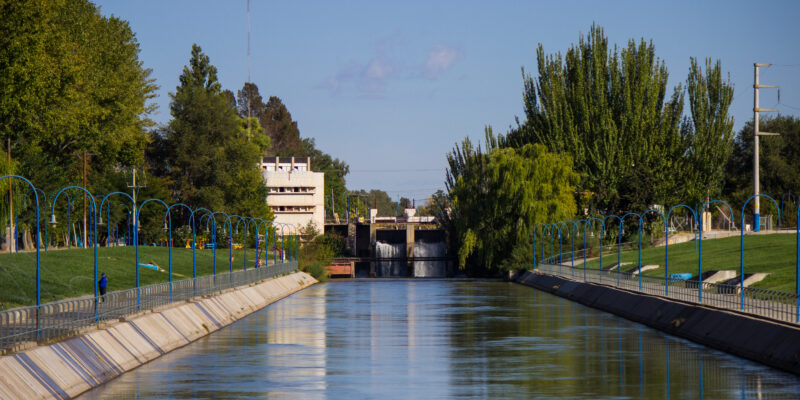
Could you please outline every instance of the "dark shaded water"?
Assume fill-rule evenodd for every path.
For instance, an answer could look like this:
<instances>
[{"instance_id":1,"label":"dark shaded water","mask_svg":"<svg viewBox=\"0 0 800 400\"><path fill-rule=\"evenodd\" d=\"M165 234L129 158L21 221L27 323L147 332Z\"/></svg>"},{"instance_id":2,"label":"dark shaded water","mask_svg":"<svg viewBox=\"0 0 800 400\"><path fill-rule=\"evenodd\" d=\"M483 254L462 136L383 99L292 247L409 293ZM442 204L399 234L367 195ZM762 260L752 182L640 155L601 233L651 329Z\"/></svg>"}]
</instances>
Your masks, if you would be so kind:
<instances>
[{"instance_id":1,"label":"dark shaded water","mask_svg":"<svg viewBox=\"0 0 800 400\"><path fill-rule=\"evenodd\" d=\"M338 282L316 285L276 303L231 326L154 361L86 394L83 398L296 398L300 399L447 398L672 398L676 399L715 398L800 398L800 380L794 376L699 346L584 306L517 284L493 282L421 281L402 280Z\"/></svg>"}]
</instances>

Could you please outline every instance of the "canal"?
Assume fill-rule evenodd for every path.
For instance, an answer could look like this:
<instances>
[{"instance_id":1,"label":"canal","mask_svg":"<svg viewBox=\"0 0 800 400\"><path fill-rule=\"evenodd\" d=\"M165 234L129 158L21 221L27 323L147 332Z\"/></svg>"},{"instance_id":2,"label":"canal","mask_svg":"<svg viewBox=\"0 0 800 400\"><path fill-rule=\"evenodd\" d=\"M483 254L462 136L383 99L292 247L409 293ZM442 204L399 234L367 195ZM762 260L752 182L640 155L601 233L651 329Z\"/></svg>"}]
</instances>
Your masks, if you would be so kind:
<instances>
[{"instance_id":1,"label":"canal","mask_svg":"<svg viewBox=\"0 0 800 400\"><path fill-rule=\"evenodd\" d=\"M220 331L151 362L83 395L81 399L130 398L293 398L304 399L329 398L363 399L384 398L521 398L544 397L579 398L794 398L800 397L800 380L795 376L678 339L609 314L520 285L503 282L426 280L376 280L321 283L280 301Z\"/></svg>"}]
</instances>

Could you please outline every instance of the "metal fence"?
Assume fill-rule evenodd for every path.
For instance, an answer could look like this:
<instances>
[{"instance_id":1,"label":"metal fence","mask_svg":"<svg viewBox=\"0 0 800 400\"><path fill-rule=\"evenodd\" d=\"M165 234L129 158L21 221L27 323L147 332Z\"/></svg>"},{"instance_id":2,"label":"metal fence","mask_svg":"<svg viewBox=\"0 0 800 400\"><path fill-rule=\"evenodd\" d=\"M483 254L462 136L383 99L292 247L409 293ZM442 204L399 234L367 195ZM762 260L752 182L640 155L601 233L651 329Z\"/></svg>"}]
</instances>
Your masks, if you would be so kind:
<instances>
[{"instance_id":1,"label":"metal fence","mask_svg":"<svg viewBox=\"0 0 800 400\"><path fill-rule=\"evenodd\" d=\"M297 262L293 261L270 266L182 280L161 283L130 289L111 292L98 298L88 297L58 301L35 306L24 307L0 312L0 353L12 351L26 344L46 342L73 336L99 324L129 316L144 310L152 310L173 303L188 300L198 296L210 295L232 288L287 274L297 270Z\"/></svg>"},{"instance_id":2,"label":"metal fence","mask_svg":"<svg viewBox=\"0 0 800 400\"><path fill-rule=\"evenodd\" d=\"M696 279L688 280L668 279L664 277L640 275L634 271L604 270L588 268L581 266L572 267L564 264L548 264L542 263L535 267L537 271L584 282L597 283L632 291L661 296L686 302L691 302L792 323L800 323L800 296L792 293L731 285L700 282Z\"/></svg>"}]
</instances>

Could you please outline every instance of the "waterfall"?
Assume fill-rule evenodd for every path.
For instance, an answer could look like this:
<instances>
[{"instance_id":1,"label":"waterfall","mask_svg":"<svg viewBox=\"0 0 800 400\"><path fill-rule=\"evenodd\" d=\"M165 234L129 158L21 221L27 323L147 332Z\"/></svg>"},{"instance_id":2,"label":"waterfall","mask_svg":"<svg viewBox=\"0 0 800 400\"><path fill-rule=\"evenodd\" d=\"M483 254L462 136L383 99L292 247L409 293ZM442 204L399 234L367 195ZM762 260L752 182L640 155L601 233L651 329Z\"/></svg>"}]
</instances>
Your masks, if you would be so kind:
<instances>
[{"instance_id":1,"label":"waterfall","mask_svg":"<svg viewBox=\"0 0 800 400\"><path fill-rule=\"evenodd\" d=\"M385 258L395 258L399 260L377 261L376 276L379 277L403 277L407 276L406 266L406 262L402 260L406 257L406 245L402 243L398 244L394 244L381 242L376 242L376 256L378 259Z\"/></svg>"},{"instance_id":2,"label":"waterfall","mask_svg":"<svg viewBox=\"0 0 800 400\"><path fill-rule=\"evenodd\" d=\"M446 261L414 261L414 277L446 277ZM413 257L445 257L445 242L428 242L420 241L414 243Z\"/></svg>"}]
</instances>

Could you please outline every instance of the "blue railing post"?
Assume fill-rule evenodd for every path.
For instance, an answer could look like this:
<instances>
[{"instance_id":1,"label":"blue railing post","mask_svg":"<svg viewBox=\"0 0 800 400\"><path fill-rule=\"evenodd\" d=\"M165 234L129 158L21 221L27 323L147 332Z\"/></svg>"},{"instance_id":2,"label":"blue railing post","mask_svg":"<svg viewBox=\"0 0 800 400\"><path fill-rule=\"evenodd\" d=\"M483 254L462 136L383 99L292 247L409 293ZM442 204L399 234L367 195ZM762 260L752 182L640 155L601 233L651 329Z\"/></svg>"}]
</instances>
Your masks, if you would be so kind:
<instances>
[{"instance_id":1,"label":"blue railing post","mask_svg":"<svg viewBox=\"0 0 800 400\"><path fill-rule=\"evenodd\" d=\"M744 235L744 213L749 201L755 198L765 197L771 200L774 204L778 213L778 219L780 220L781 216L780 209L777 202L770 196L763 194L756 194L749 197L744 204L742 208L740 234L740 286L741 290L740 303L741 310L744 310L745 289L744 284L744 249L743 245ZM754 217L757 222L759 215L755 212ZM756 212L758 212L758 202L756 202Z\"/></svg>"}]
</instances>

